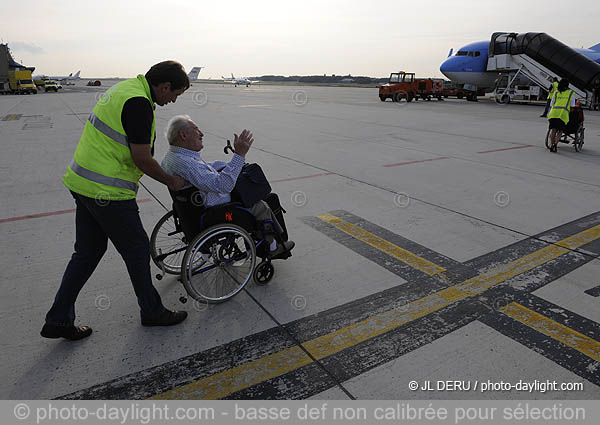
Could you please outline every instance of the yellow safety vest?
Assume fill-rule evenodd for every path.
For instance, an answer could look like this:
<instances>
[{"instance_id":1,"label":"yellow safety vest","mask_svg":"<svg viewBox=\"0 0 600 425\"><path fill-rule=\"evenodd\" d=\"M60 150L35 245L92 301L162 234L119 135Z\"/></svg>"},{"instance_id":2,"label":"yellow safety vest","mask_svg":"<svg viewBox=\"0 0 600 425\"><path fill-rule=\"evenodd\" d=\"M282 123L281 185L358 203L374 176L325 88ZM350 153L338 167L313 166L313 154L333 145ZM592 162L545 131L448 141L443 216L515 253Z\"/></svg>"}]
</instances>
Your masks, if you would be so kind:
<instances>
[{"instance_id":1,"label":"yellow safety vest","mask_svg":"<svg viewBox=\"0 0 600 425\"><path fill-rule=\"evenodd\" d=\"M553 100L553 104L549 114L548 115L548 119L557 118L561 119L566 125L569 120L569 116L571 109L571 100L574 94L573 90L566 90L562 92L556 92Z\"/></svg>"},{"instance_id":2,"label":"yellow safety vest","mask_svg":"<svg viewBox=\"0 0 600 425\"><path fill-rule=\"evenodd\" d=\"M553 97L554 93L556 93L558 85L558 82L553 82L551 88L551 89L548 94L547 99L551 99Z\"/></svg>"},{"instance_id":3,"label":"yellow safety vest","mask_svg":"<svg viewBox=\"0 0 600 425\"><path fill-rule=\"evenodd\" d=\"M64 185L72 191L87 197L106 200L122 200L135 199L138 188L138 182L143 173L134 163L125 132L121 119L122 110L126 101L134 97L142 97L147 98L154 111L155 105L152 99L149 84L143 74L119 83L109 89L97 103L87 121L72 160L62 180ZM153 112L153 118L151 134L151 149L154 143L155 125L155 116Z\"/></svg>"}]
</instances>

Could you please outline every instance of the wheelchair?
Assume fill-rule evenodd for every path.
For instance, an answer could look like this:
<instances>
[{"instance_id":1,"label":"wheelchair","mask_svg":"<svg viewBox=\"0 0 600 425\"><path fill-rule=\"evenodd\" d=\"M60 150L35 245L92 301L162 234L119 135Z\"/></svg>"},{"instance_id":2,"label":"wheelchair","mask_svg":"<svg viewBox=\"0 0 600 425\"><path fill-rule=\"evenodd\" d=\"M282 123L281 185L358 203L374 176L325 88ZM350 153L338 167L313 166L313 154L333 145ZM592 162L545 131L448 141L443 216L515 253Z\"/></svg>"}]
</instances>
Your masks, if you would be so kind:
<instances>
[{"instance_id":1,"label":"wheelchair","mask_svg":"<svg viewBox=\"0 0 600 425\"><path fill-rule=\"evenodd\" d=\"M569 116L569 120L563 133L560 140L561 143L573 144L576 152L581 152L584 142L585 129L584 126L584 117L583 110L579 105L571 109ZM548 129L545 140L545 145L549 150L551 145L550 138L550 129Z\"/></svg>"},{"instance_id":2,"label":"wheelchair","mask_svg":"<svg viewBox=\"0 0 600 425\"><path fill-rule=\"evenodd\" d=\"M283 230L281 236L276 232L273 221L258 222L252 213L239 202L232 202L208 208L204 207L203 198L195 187L172 193L173 209L164 215L156 224L151 234L150 245L152 260L162 272L155 277L160 280L167 274L179 275L187 294L197 301L207 303L221 303L231 298L241 291L252 278L258 286L268 283L274 275L272 260L290 258L291 251L284 252L275 257L269 256L269 245L264 238L271 233L278 244L288 240L287 231L283 217L285 211L280 205L278 196L272 192L263 199L269 205ZM182 295L180 301L184 303L188 300ZM257 257L262 259L257 265Z\"/></svg>"}]
</instances>

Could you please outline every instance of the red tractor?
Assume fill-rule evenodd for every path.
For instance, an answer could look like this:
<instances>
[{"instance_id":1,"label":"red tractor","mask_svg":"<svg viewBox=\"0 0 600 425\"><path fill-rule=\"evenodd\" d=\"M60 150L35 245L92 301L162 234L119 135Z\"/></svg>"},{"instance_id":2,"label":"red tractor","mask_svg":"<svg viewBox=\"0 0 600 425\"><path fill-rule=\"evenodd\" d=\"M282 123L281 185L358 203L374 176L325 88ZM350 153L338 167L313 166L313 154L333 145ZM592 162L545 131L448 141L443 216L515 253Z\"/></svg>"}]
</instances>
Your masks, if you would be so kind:
<instances>
[{"instance_id":1,"label":"red tractor","mask_svg":"<svg viewBox=\"0 0 600 425\"><path fill-rule=\"evenodd\" d=\"M399 72L390 74L389 82L379 87L379 97L382 102L389 98L394 102L404 99L408 102L420 98L424 100L431 100L432 97L436 97L438 100L442 100L444 87L444 83L442 79L421 78L416 78L414 73Z\"/></svg>"}]
</instances>

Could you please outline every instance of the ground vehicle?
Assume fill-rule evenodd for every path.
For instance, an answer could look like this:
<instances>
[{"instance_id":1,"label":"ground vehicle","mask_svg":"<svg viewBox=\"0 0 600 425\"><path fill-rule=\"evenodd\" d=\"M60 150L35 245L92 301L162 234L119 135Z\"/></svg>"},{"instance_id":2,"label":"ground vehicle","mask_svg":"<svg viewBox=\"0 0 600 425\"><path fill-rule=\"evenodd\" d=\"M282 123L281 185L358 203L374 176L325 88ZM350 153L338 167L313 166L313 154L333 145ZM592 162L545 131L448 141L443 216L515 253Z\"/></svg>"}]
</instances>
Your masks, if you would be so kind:
<instances>
[{"instance_id":1,"label":"ground vehicle","mask_svg":"<svg viewBox=\"0 0 600 425\"><path fill-rule=\"evenodd\" d=\"M581 152L584 142L584 134L585 134L583 110L579 105L571 109L569 116L569 120L560 140L561 143L572 143L577 152ZM548 129L545 140L545 144L548 149L550 148L550 129Z\"/></svg>"},{"instance_id":2,"label":"ground vehicle","mask_svg":"<svg viewBox=\"0 0 600 425\"><path fill-rule=\"evenodd\" d=\"M162 271L162 275L156 275L159 280L166 274L179 274L187 294L198 301L208 303L219 303L227 300L241 291L252 277L257 284L269 283L275 271L270 260L290 258L291 252L285 252L274 258L268 258L268 244L265 240L265 235L270 233L265 224L257 222L250 211L242 207L240 203L233 202L208 208L202 207L201 195L194 187L171 194L173 201L173 210L164 215L154 227L150 240L151 255L154 262ZM280 204L277 195L271 193L265 199L275 214L284 231L283 236L274 235L278 243L282 243L281 239L288 240ZM257 255L264 260L256 265ZM186 302L188 298L180 297L181 302Z\"/></svg>"},{"instance_id":3,"label":"ground vehicle","mask_svg":"<svg viewBox=\"0 0 600 425\"><path fill-rule=\"evenodd\" d=\"M52 91L57 92L58 90L58 86L56 82L50 80L46 80L44 86L45 92Z\"/></svg>"},{"instance_id":4,"label":"ground vehicle","mask_svg":"<svg viewBox=\"0 0 600 425\"><path fill-rule=\"evenodd\" d=\"M87 86L101 86L101 82L98 80L89 80L87 84Z\"/></svg>"},{"instance_id":5,"label":"ground vehicle","mask_svg":"<svg viewBox=\"0 0 600 425\"><path fill-rule=\"evenodd\" d=\"M496 102L504 104L512 102L526 102L542 100L545 101L547 97L547 91L543 90L537 85L530 85L530 81L526 78L519 78L519 75L515 73L502 73L496 81L493 93Z\"/></svg>"},{"instance_id":6,"label":"ground vehicle","mask_svg":"<svg viewBox=\"0 0 600 425\"><path fill-rule=\"evenodd\" d=\"M24 69L26 70L9 70L8 72L10 87L12 93L21 94L37 94L37 89L32 79L32 74L30 70Z\"/></svg>"},{"instance_id":7,"label":"ground vehicle","mask_svg":"<svg viewBox=\"0 0 600 425\"><path fill-rule=\"evenodd\" d=\"M466 95L465 91L461 88L459 88L457 84L451 81L450 81L445 80L444 83L443 94L444 98L453 97L457 97L455 98L461 99L466 96Z\"/></svg>"},{"instance_id":8,"label":"ground vehicle","mask_svg":"<svg viewBox=\"0 0 600 425\"><path fill-rule=\"evenodd\" d=\"M432 96L441 100L443 96L443 88L444 84L442 79L420 78L416 78L414 73L399 72L397 73L392 73L388 82L382 86L378 86L379 90L379 97L382 102L389 98L395 102L405 98L408 103L414 99L416 100L420 97L425 100L431 100Z\"/></svg>"},{"instance_id":9,"label":"ground vehicle","mask_svg":"<svg viewBox=\"0 0 600 425\"><path fill-rule=\"evenodd\" d=\"M543 100L544 93L539 86L521 85L512 87L496 88L493 94L496 102L504 104L512 102L524 102L526 103L532 101Z\"/></svg>"}]
</instances>

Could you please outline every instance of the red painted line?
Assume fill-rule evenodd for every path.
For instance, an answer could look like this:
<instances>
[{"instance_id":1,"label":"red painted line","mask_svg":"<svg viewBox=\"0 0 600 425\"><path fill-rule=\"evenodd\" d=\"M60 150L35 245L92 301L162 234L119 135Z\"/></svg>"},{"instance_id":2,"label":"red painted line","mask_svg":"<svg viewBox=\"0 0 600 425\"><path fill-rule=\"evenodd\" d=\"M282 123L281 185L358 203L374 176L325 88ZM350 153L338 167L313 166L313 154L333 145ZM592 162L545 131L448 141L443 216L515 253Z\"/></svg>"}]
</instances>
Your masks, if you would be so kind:
<instances>
[{"instance_id":1,"label":"red painted line","mask_svg":"<svg viewBox=\"0 0 600 425\"><path fill-rule=\"evenodd\" d=\"M477 152L478 154L482 154L496 152L505 151L509 150L520 149L524 148L533 147L533 145L523 145L525 146L520 146L505 148L492 150Z\"/></svg>"},{"instance_id":2,"label":"red painted line","mask_svg":"<svg viewBox=\"0 0 600 425\"><path fill-rule=\"evenodd\" d=\"M321 176L325 176L335 174L333 173L319 173L321 174L316 174L312 175L297 177L293 178L289 178L271 181L271 183L281 182L288 181L298 180L303 179L316 177Z\"/></svg>"},{"instance_id":3,"label":"red painted line","mask_svg":"<svg viewBox=\"0 0 600 425\"><path fill-rule=\"evenodd\" d=\"M35 214L22 216L18 217L14 217L2 219L0 219L0 223L10 222L37 218L58 215L66 214L75 212L75 209L69 209L67 210L55 211ZM145 199L137 200L137 203L143 203L153 201L149 198Z\"/></svg>"},{"instance_id":4,"label":"red painted line","mask_svg":"<svg viewBox=\"0 0 600 425\"><path fill-rule=\"evenodd\" d=\"M450 157L438 157L429 159L422 160L410 161L398 163L390 164L383 165L383 167L392 167L406 165L412 164L419 163L434 161L443 159L447 159Z\"/></svg>"}]
</instances>

